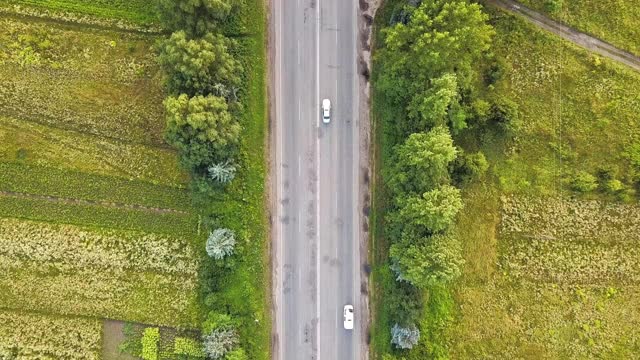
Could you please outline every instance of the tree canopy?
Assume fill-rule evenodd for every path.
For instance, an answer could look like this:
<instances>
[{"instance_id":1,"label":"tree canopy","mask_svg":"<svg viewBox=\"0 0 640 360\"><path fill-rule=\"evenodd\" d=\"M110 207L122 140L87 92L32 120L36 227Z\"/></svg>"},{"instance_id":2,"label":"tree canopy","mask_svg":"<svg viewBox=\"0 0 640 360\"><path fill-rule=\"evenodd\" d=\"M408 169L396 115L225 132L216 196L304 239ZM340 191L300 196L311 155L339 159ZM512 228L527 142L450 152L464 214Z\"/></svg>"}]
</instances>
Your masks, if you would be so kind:
<instances>
[{"instance_id":1,"label":"tree canopy","mask_svg":"<svg viewBox=\"0 0 640 360\"><path fill-rule=\"evenodd\" d=\"M461 273L461 267L463 263L459 241L449 235L443 234L438 234L431 236L397 242L390 247L390 257L394 266L398 280L406 281L419 288L426 288L440 284L448 283L456 279Z\"/></svg>"},{"instance_id":2,"label":"tree canopy","mask_svg":"<svg viewBox=\"0 0 640 360\"><path fill-rule=\"evenodd\" d=\"M230 92L230 88L238 85L240 80L239 75L242 68L238 63L229 53L228 49L232 41L219 34L206 33L202 38L191 38L183 31L179 31L172 34L170 38L160 42L158 60L167 75L167 83L170 91L175 94L204 95L215 93L221 94L221 87Z\"/></svg>"},{"instance_id":3,"label":"tree canopy","mask_svg":"<svg viewBox=\"0 0 640 360\"><path fill-rule=\"evenodd\" d=\"M165 101L165 107L167 116L165 137L167 141L179 149L183 158L183 163L190 167L207 166L229 157L238 142L241 127L228 111L228 107L225 99L210 95L189 97L185 93L177 97L168 97Z\"/></svg>"},{"instance_id":4,"label":"tree canopy","mask_svg":"<svg viewBox=\"0 0 640 360\"><path fill-rule=\"evenodd\" d=\"M387 175L388 185L396 194L411 193L422 193L448 181L448 168L450 163L456 159L457 151L447 128L441 126L435 128L427 133L413 133L401 144L394 149L394 160Z\"/></svg>"},{"instance_id":5,"label":"tree canopy","mask_svg":"<svg viewBox=\"0 0 640 360\"><path fill-rule=\"evenodd\" d=\"M161 19L166 26L171 30L185 30L192 35L202 35L218 28L220 23L227 18L231 11L237 0L158 0L158 6Z\"/></svg>"},{"instance_id":6,"label":"tree canopy","mask_svg":"<svg viewBox=\"0 0 640 360\"><path fill-rule=\"evenodd\" d=\"M415 234L431 234L440 232L446 230L453 222L456 216L462 207L462 203L460 190L450 185L444 185L427 192L421 196L415 195L410 195L399 200L399 209L394 220L405 227L415 230Z\"/></svg>"}]
</instances>

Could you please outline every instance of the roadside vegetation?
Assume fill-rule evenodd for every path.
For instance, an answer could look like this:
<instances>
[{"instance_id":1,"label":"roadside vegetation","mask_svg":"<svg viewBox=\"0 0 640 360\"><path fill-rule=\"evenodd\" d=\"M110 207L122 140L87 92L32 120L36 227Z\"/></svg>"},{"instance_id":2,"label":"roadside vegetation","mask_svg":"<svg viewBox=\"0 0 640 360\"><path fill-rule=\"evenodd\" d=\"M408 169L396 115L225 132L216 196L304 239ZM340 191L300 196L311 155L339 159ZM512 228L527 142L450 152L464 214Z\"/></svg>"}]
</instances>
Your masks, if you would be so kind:
<instances>
[{"instance_id":1,"label":"roadside vegetation","mask_svg":"<svg viewBox=\"0 0 640 360\"><path fill-rule=\"evenodd\" d=\"M610 0L598 1L580 0L576 1L552 0L521 0L522 3L570 26L599 38L636 55L640 56L640 31L638 24L640 20L640 2L636 0L628 0L618 1Z\"/></svg>"},{"instance_id":2,"label":"roadside vegetation","mask_svg":"<svg viewBox=\"0 0 640 360\"><path fill-rule=\"evenodd\" d=\"M159 1L156 7L145 1L14 1L0 4L0 178L0 267L5 275L0 281L0 358L31 358L100 359L105 339L122 337L103 329L103 319L126 322L121 350L144 359L265 359L269 358L268 273L264 191L264 153L266 122L265 65L265 14L261 0L223 2L189 2L193 7L176 12L171 1ZM201 15L217 13L212 28L201 29ZM159 30L173 31L173 35L159 36Z\"/></svg>"},{"instance_id":3,"label":"roadside vegetation","mask_svg":"<svg viewBox=\"0 0 640 360\"><path fill-rule=\"evenodd\" d=\"M377 14L373 71L373 111L376 143L373 230L373 309L372 350L374 359L477 358L536 358L594 357L625 358L638 351L638 340L628 335L638 318L622 315L637 306L635 223L639 179L637 110L638 74L617 64L588 53L511 16L462 1L436 1L414 6L401 1L387 1Z\"/></svg>"}]
</instances>

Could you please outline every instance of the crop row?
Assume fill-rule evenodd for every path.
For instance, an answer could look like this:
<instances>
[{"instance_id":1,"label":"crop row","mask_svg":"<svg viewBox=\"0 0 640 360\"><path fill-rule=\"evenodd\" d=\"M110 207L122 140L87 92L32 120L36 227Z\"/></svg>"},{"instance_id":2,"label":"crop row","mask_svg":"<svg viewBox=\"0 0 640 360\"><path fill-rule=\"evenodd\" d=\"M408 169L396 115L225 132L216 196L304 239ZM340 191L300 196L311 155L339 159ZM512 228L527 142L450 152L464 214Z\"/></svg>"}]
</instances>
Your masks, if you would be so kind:
<instances>
[{"instance_id":1,"label":"crop row","mask_svg":"<svg viewBox=\"0 0 640 360\"><path fill-rule=\"evenodd\" d=\"M0 303L6 308L66 315L86 316L130 321L169 326L194 327L198 325L200 311L197 299L197 278L193 276L178 276L147 272L120 272L86 269L68 273L63 273L44 262L38 269L3 270L3 275L0 279Z\"/></svg>"},{"instance_id":2,"label":"crop row","mask_svg":"<svg viewBox=\"0 0 640 360\"><path fill-rule=\"evenodd\" d=\"M25 22L17 19L0 17L0 41L4 46L0 48L0 61L4 64L0 69L0 108L4 114L9 114L19 118L43 123L57 127L138 143L164 144L162 134L164 126L162 102L164 94L157 65L149 49L153 42L153 37L109 31L85 31L49 23Z\"/></svg>"},{"instance_id":3,"label":"crop row","mask_svg":"<svg viewBox=\"0 0 640 360\"><path fill-rule=\"evenodd\" d=\"M97 136L59 129L10 117L0 116L0 141L3 145L0 154L0 162L23 162L28 164L55 167L109 176L114 176L130 179L136 179L171 186L184 186L187 181L187 175L176 170L180 167L175 152L169 149L121 142Z\"/></svg>"},{"instance_id":4,"label":"crop row","mask_svg":"<svg viewBox=\"0 0 640 360\"><path fill-rule=\"evenodd\" d=\"M637 244L640 239L640 207L634 205L609 203L593 200L579 200L555 197L545 198L505 196L502 201L501 233L506 236L514 235L545 239L557 239L563 241L571 240L576 241L591 240L600 243L626 243Z\"/></svg>"},{"instance_id":5,"label":"crop row","mask_svg":"<svg viewBox=\"0 0 640 360\"><path fill-rule=\"evenodd\" d=\"M187 190L167 186L155 185L144 181L123 179L118 177L110 177L50 167L35 166L17 163L0 163L0 190L4 191L38 195L46 195L71 199L139 205L156 208L187 210L191 208L191 200Z\"/></svg>"},{"instance_id":6,"label":"crop row","mask_svg":"<svg viewBox=\"0 0 640 360\"><path fill-rule=\"evenodd\" d=\"M140 232L106 231L99 233L75 226L59 225L12 219L0 219L0 268L7 269L31 268L36 269L47 267L50 271L69 272L86 269L105 271L128 271L168 273L195 277L198 269L198 259L188 240Z\"/></svg>"},{"instance_id":7,"label":"crop row","mask_svg":"<svg viewBox=\"0 0 640 360\"><path fill-rule=\"evenodd\" d=\"M198 222L194 214L170 213L159 213L138 209L105 207L101 205L83 204L75 204L59 201L45 201L35 198L19 196L0 196L0 217L8 217L67 224L87 226L94 228L103 228L131 230L172 235L180 237L185 236L192 236L197 233Z\"/></svg>"},{"instance_id":8,"label":"crop row","mask_svg":"<svg viewBox=\"0 0 640 360\"><path fill-rule=\"evenodd\" d=\"M100 358L102 330L102 324L100 320L71 317L64 317L34 314L3 310L0 313L0 359L22 359L26 360L45 359L91 360Z\"/></svg>"}]
</instances>

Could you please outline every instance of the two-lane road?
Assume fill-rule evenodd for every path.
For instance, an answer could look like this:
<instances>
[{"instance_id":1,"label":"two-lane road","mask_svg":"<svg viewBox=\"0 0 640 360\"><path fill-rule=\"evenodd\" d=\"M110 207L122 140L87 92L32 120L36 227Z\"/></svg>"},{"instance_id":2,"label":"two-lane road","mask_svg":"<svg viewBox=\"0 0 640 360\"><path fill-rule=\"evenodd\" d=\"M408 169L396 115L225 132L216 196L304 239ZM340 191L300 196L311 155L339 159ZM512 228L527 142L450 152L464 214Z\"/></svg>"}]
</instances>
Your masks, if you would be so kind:
<instances>
[{"instance_id":1,"label":"two-lane road","mask_svg":"<svg viewBox=\"0 0 640 360\"><path fill-rule=\"evenodd\" d=\"M273 0L273 15L275 58L273 62L275 107L274 135L275 139L273 178L275 194L274 250L275 354L276 359L318 359L322 360L361 359L362 346L360 299L360 275L358 191L359 142L358 121L358 77L356 69L357 0ZM343 329L342 310L347 303L355 306L355 329L351 331ZM320 117L320 103L325 97L332 101L331 124L323 124Z\"/></svg>"}]
</instances>

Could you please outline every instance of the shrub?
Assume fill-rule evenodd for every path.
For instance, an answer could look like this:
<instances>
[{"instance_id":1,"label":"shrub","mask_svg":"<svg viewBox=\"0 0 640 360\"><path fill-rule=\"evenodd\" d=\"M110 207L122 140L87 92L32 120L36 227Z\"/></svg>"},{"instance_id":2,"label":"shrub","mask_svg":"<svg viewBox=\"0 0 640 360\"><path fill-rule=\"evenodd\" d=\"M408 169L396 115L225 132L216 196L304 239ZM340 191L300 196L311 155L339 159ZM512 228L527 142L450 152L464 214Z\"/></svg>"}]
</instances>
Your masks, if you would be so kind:
<instances>
[{"instance_id":1,"label":"shrub","mask_svg":"<svg viewBox=\"0 0 640 360\"><path fill-rule=\"evenodd\" d=\"M181 337L176 337L174 340L174 354L186 356L190 357L203 358L207 356L204 352L203 345L200 341L194 339Z\"/></svg>"},{"instance_id":2,"label":"shrub","mask_svg":"<svg viewBox=\"0 0 640 360\"><path fill-rule=\"evenodd\" d=\"M563 4L563 0L546 0L544 4L545 9L547 12L554 13L558 12L562 10Z\"/></svg>"},{"instance_id":3,"label":"shrub","mask_svg":"<svg viewBox=\"0 0 640 360\"><path fill-rule=\"evenodd\" d=\"M203 322L202 327L202 333L209 333L216 329L224 328L233 327L235 324L230 315L216 312L211 310L207 315L207 319Z\"/></svg>"},{"instance_id":4,"label":"shrub","mask_svg":"<svg viewBox=\"0 0 640 360\"><path fill-rule=\"evenodd\" d=\"M571 188L575 191L583 193L591 192L597 188L597 178L587 172L583 171L578 171L574 176L571 182Z\"/></svg>"},{"instance_id":5,"label":"shrub","mask_svg":"<svg viewBox=\"0 0 640 360\"><path fill-rule=\"evenodd\" d=\"M489 120L498 125L507 133L513 133L520 127L520 112L517 103L505 97L499 97L494 99Z\"/></svg>"},{"instance_id":6,"label":"shrub","mask_svg":"<svg viewBox=\"0 0 640 360\"><path fill-rule=\"evenodd\" d=\"M234 328L220 328L214 330L208 335L204 336L203 340L204 346L204 350L207 356L214 360L220 359L228 353L231 349L237 345L238 341L238 335Z\"/></svg>"},{"instance_id":7,"label":"shrub","mask_svg":"<svg viewBox=\"0 0 640 360\"><path fill-rule=\"evenodd\" d=\"M227 256L229 256L233 254L236 242L235 238L235 234L232 230L221 228L223 229L217 229L210 233L206 243L206 251L208 255L217 260L220 260Z\"/></svg>"},{"instance_id":8,"label":"shrub","mask_svg":"<svg viewBox=\"0 0 640 360\"><path fill-rule=\"evenodd\" d=\"M141 339L142 349L142 358L145 360L157 360L158 358L159 345L160 337L159 328L155 327L149 327L145 329L143 335Z\"/></svg>"},{"instance_id":9,"label":"shrub","mask_svg":"<svg viewBox=\"0 0 640 360\"><path fill-rule=\"evenodd\" d=\"M620 180L616 179L611 179L605 183L605 190L610 193L615 194L625 189L625 186Z\"/></svg>"},{"instance_id":10,"label":"shrub","mask_svg":"<svg viewBox=\"0 0 640 360\"><path fill-rule=\"evenodd\" d=\"M159 44L158 61L167 75L167 84L169 89L173 94L206 95L217 92L221 96L225 95L224 88L238 86L240 81L239 75L241 68L239 64L228 52L228 48L232 45L232 41L219 34L207 34L201 38L190 39L184 31L179 31L172 34L170 38L165 40Z\"/></svg>"},{"instance_id":11,"label":"shrub","mask_svg":"<svg viewBox=\"0 0 640 360\"><path fill-rule=\"evenodd\" d=\"M228 161L212 164L208 169L208 172L211 179L222 184L226 184L232 181L235 177L236 171L236 167Z\"/></svg>"},{"instance_id":12,"label":"shrub","mask_svg":"<svg viewBox=\"0 0 640 360\"><path fill-rule=\"evenodd\" d=\"M397 348L404 349L410 349L417 344L420 338L420 332L415 325L411 325L406 327L402 327L395 323L391 330L392 338L391 343L395 345Z\"/></svg>"},{"instance_id":13,"label":"shrub","mask_svg":"<svg viewBox=\"0 0 640 360\"><path fill-rule=\"evenodd\" d=\"M233 350L226 354L225 359L226 360L248 360L248 356L247 356L245 351L241 348L236 348L238 349Z\"/></svg>"},{"instance_id":14,"label":"shrub","mask_svg":"<svg viewBox=\"0 0 640 360\"><path fill-rule=\"evenodd\" d=\"M421 319L423 308L423 295L421 290L407 282L401 282L395 281L390 284L390 286L384 300L384 305L387 309L389 315L393 322L402 326L406 326L415 323Z\"/></svg>"},{"instance_id":15,"label":"shrub","mask_svg":"<svg viewBox=\"0 0 640 360\"><path fill-rule=\"evenodd\" d=\"M456 182L461 183L468 183L483 177L489 167L488 161L482 152L476 152L478 153L466 154L464 153L456 158L454 165L453 172Z\"/></svg>"}]
</instances>

